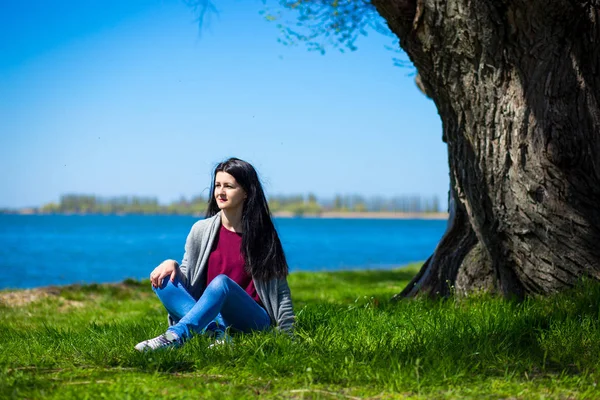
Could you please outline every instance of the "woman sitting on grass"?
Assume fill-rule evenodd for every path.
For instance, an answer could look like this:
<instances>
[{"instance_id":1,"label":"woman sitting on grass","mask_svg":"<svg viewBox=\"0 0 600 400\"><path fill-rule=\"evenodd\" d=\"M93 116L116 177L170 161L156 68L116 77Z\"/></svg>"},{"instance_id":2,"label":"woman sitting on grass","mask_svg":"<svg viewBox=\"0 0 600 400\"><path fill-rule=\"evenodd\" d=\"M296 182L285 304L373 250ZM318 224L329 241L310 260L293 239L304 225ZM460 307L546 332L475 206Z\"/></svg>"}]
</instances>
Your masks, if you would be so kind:
<instances>
[{"instance_id":1,"label":"woman sitting on grass","mask_svg":"<svg viewBox=\"0 0 600 400\"><path fill-rule=\"evenodd\" d=\"M169 314L169 327L164 334L136 345L135 349L141 351L180 346L195 333L210 332L216 334L218 343L227 340L226 328L236 331L267 330L272 324L286 332L291 332L295 316L293 312L289 288L286 279L288 267L281 243L272 221L268 205L256 171L249 163L235 158L231 158L217 165L214 172L211 195L205 219L194 224L187 238L183 260L180 264L173 260L164 260L150 275L152 287Z\"/></svg>"}]
</instances>

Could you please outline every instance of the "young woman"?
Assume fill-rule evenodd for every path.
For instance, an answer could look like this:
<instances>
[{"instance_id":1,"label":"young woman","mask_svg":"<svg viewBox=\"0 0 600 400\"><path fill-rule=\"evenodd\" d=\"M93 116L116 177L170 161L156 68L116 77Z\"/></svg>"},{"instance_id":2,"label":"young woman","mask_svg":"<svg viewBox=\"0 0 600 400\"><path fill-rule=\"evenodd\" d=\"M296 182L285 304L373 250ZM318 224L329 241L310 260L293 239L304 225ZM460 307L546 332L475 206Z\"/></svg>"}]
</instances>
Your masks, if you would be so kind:
<instances>
[{"instance_id":1,"label":"young woman","mask_svg":"<svg viewBox=\"0 0 600 400\"><path fill-rule=\"evenodd\" d=\"M181 345L195 333L215 332L218 340L223 340L226 327L236 331L266 330L273 325L286 332L291 332L295 316L293 312L289 288L286 279L288 268L280 240L273 224L267 202L256 171L249 163L236 158L230 158L215 167L212 185L212 196L209 201L206 218L195 223L187 238L183 260L180 264L173 260L165 260L150 273L151 286L169 313L169 327L165 333L155 338L141 342L134 347L139 351L153 350Z\"/></svg>"}]
</instances>

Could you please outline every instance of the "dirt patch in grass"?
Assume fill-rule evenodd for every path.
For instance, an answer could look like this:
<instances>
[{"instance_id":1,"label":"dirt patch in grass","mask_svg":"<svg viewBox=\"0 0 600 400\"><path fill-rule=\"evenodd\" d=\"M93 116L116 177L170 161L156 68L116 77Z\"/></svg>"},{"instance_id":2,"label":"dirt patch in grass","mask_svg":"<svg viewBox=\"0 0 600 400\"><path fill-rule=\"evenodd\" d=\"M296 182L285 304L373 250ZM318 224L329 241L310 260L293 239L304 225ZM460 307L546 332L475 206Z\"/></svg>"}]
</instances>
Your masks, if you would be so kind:
<instances>
[{"instance_id":1,"label":"dirt patch in grass","mask_svg":"<svg viewBox=\"0 0 600 400\"><path fill-rule=\"evenodd\" d=\"M139 291L139 286L137 283L133 284L129 281L119 283L115 283L84 285L50 286L31 289L0 291L0 305L11 307L22 307L34 302L50 299L60 298L61 302L68 307L79 307L83 306L85 301L92 301L104 295L119 296L125 296L137 293L142 296L151 295L151 291Z\"/></svg>"},{"instance_id":2,"label":"dirt patch in grass","mask_svg":"<svg viewBox=\"0 0 600 400\"><path fill-rule=\"evenodd\" d=\"M30 289L4 292L0 292L0 304L11 307L20 307L38 301L46 299L51 296L57 296L60 294L60 290L55 287L46 287L42 288Z\"/></svg>"}]
</instances>

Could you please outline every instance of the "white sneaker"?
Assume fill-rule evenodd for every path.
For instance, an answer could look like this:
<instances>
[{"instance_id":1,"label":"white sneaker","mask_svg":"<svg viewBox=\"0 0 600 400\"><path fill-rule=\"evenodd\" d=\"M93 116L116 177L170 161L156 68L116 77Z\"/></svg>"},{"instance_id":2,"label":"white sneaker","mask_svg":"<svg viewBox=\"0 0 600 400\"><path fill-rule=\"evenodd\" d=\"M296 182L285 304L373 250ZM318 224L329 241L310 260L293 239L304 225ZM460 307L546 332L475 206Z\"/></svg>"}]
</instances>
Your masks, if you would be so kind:
<instances>
[{"instance_id":1,"label":"white sneaker","mask_svg":"<svg viewBox=\"0 0 600 400\"><path fill-rule=\"evenodd\" d=\"M178 335L171 331L167 331L166 333L159 336L155 338L151 339L138 343L135 347L135 349L141 352L148 351L152 351L165 348L173 348L181 346L184 343Z\"/></svg>"},{"instance_id":2,"label":"white sneaker","mask_svg":"<svg viewBox=\"0 0 600 400\"><path fill-rule=\"evenodd\" d=\"M208 346L209 350L210 349L227 344L229 342L224 339L218 339Z\"/></svg>"},{"instance_id":3,"label":"white sneaker","mask_svg":"<svg viewBox=\"0 0 600 400\"><path fill-rule=\"evenodd\" d=\"M225 345L231 345L233 344L233 340L232 338L227 332L223 331L217 331L215 337L216 335L216 340L211 344L207 347L210 349L220 346Z\"/></svg>"}]
</instances>

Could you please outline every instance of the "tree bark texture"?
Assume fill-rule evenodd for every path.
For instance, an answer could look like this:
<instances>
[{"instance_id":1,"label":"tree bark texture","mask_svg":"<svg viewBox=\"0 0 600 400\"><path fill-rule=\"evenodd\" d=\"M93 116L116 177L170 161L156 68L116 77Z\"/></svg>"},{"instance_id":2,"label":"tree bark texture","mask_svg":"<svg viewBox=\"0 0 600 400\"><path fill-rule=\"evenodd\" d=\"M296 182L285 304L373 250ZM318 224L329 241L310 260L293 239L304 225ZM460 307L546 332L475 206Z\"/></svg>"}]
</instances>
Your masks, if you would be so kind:
<instances>
[{"instance_id":1,"label":"tree bark texture","mask_svg":"<svg viewBox=\"0 0 600 400\"><path fill-rule=\"evenodd\" d=\"M402 293L409 296L421 291L445 295L456 285L463 290L484 286L495 287L505 295L548 294L573 286L582 275L600 279L600 0L373 0L374 5L400 39L400 43L417 68L424 90L435 102L443 124L443 138L448 145L452 192L456 199L454 230L449 229L415 281Z\"/></svg>"}]
</instances>

